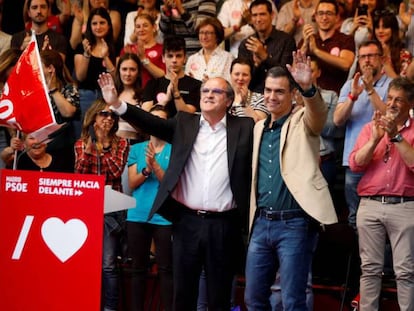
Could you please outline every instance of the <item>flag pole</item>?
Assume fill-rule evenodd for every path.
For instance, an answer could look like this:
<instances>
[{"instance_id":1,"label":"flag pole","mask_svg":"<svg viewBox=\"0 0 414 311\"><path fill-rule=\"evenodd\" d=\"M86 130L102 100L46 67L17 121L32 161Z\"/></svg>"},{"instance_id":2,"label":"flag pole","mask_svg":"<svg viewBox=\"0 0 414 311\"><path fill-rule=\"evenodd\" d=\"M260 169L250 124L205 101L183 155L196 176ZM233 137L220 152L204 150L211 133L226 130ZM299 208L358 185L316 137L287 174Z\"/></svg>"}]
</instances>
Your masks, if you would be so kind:
<instances>
[{"instance_id":1,"label":"flag pole","mask_svg":"<svg viewBox=\"0 0 414 311\"><path fill-rule=\"evenodd\" d=\"M13 170L16 170L17 168L18 151L17 148L14 152L13 166ZM16 135L17 138L20 138L20 132L21 131L17 130Z\"/></svg>"}]
</instances>

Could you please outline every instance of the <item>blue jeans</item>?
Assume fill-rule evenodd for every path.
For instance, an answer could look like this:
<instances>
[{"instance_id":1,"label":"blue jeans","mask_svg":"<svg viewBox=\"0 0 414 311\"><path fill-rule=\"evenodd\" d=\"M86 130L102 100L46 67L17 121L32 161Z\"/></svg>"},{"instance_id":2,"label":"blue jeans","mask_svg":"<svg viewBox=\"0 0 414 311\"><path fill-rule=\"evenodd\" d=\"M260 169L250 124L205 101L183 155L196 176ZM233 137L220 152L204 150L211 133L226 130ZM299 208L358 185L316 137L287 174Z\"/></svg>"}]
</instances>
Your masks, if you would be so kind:
<instances>
[{"instance_id":1,"label":"blue jeans","mask_svg":"<svg viewBox=\"0 0 414 311\"><path fill-rule=\"evenodd\" d=\"M282 299L285 311L307 311L306 300L306 292L309 268L312 258L313 243L317 233L310 225L309 218L299 217L287 220L269 220L259 216L255 221L247 255L246 270L246 278L245 301L247 309L257 311L264 310L269 311L271 307L269 298L271 294L271 286L274 282L278 268L280 272L280 284L283 289L282 294Z\"/></svg>"},{"instance_id":2,"label":"blue jeans","mask_svg":"<svg viewBox=\"0 0 414 311\"><path fill-rule=\"evenodd\" d=\"M345 193L345 198L348 208L349 213L348 216L348 222L356 231L356 215L360 200L360 198L357 192L357 187L360 180L363 174L364 173L355 173L351 171L349 167L346 167L345 176L345 185L344 189Z\"/></svg>"},{"instance_id":3,"label":"blue jeans","mask_svg":"<svg viewBox=\"0 0 414 311\"><path fill-rule=\"evenodd\" d=\"M271 287L271 291L272 293L270 299L270 303L273 311L283 311L283 305L281 292L280 279L280 274L278 270L274 284ZM309 266L309 270L307 283L306 296L306 302L308 309L308 311L312 311L314 303L314 298L312 286L313 285L312 280L313 275L312 274L312 260ZM312 253L314 253L317 247L318 241L318 235L316 235L313 244L312 249Z\"/></svg>"}]
</instances>

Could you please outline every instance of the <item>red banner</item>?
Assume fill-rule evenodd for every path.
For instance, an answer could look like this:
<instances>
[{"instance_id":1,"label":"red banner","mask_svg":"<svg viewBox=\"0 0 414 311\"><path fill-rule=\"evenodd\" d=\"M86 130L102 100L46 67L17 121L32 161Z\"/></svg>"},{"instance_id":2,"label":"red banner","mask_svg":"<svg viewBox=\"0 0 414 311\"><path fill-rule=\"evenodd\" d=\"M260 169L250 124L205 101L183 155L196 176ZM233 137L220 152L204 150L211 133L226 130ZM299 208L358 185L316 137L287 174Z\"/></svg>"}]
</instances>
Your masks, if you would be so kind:
<instances>
[{"instance_id":1,"label":"red banner","mask_svg":"<svg viewBox=\"0 0 414 311\"><path fill-rule=\"evenodd\" d=\"M55 118L51 106L42 70L42 65L36 41L33 37L31 42L22 54L18 62L10 74L4 87L0 103L0 125L16 128L26 133L31 133L49 126L55 124Z\"/></svg>"},{"instance_id":2,"label":"red banner","mask_svg":"<svg viewBox=\"0 0 414 311\"><path fill-rule=\"evenodd\" d=\"M2 310L23 311L27 310L36 311L54 310L65 311L98 311L100 306L103 228L104 176L21 171L0 170L0 287Z\"/></svg>"}]
</instances>

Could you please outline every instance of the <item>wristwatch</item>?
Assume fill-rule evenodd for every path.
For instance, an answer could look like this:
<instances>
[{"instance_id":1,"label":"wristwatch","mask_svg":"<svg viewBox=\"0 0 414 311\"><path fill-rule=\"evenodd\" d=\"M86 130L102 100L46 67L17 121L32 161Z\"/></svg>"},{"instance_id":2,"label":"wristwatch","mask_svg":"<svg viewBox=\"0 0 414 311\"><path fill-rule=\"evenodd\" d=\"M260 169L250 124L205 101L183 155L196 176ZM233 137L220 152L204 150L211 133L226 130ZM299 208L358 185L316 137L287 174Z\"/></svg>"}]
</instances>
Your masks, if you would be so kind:
<instances>
[{"instance_id":1,"label":"wristwatch","mask_svg":"<svg viewBox=\"0 0 414 311\"><path fill-rule=\"evenodd\" d=\"M403 138L403 136L399 133L397 133L390 141L394 143L398 143L402 142Z\"/></svg>"},{"instance_id":2,"label":"wristwatch","mask_svg":"<svg viewBox=\"0 0 414 311\"><path fill-rule=\"evenodd\" d=\"M151 173L147 171L145 167L144 167L141 172L144 177L147 178L151 175Z\"/></svg>"},{"instance_id":3,"label":"wristwatch","mask_svg":"<svg viewBox=\"0 0 414 311\"><path fill-rule=\"evenodd\" d=\"M142 65L146 66L147 65L151 62L150 61L148 58L145 58L141 60Z\"/></svg>"}]
</instances>

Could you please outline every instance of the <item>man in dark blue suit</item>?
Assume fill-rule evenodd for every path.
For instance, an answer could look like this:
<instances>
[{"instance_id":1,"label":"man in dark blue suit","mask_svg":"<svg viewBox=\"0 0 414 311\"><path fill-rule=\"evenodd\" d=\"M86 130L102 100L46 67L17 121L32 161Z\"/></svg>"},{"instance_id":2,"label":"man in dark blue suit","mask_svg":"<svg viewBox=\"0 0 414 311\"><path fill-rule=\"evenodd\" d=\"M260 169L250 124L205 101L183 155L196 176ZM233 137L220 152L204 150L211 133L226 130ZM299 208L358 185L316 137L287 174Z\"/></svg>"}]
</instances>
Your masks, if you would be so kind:
<instances>
[{"instance_id":1,"label":"man in dark blue suit","mask_svg":"<svg viewBox=\"0 0 414 311\"><path fill-rule=\"evenodd\" d=\"M234 93L229 83L221 78L209 79L201 86L200 115L179 112L174 118L166 120L159 118L131 105L121 102L118 98L110 75L104 73L99 80L105 99L123 119L147 132L172 144L172 152L169 166L161 183L151 214L159 213L173 221L173 263L174 285L174 311L196 311L199 277L203 266L206 272L209 310L230 310L231 285L238 263L241 257L242 231L247 229L247 221L251 175L251 162L254 121L249 118L234 117L227 113L234 97Z\"/></svg>"}]
</instances>

